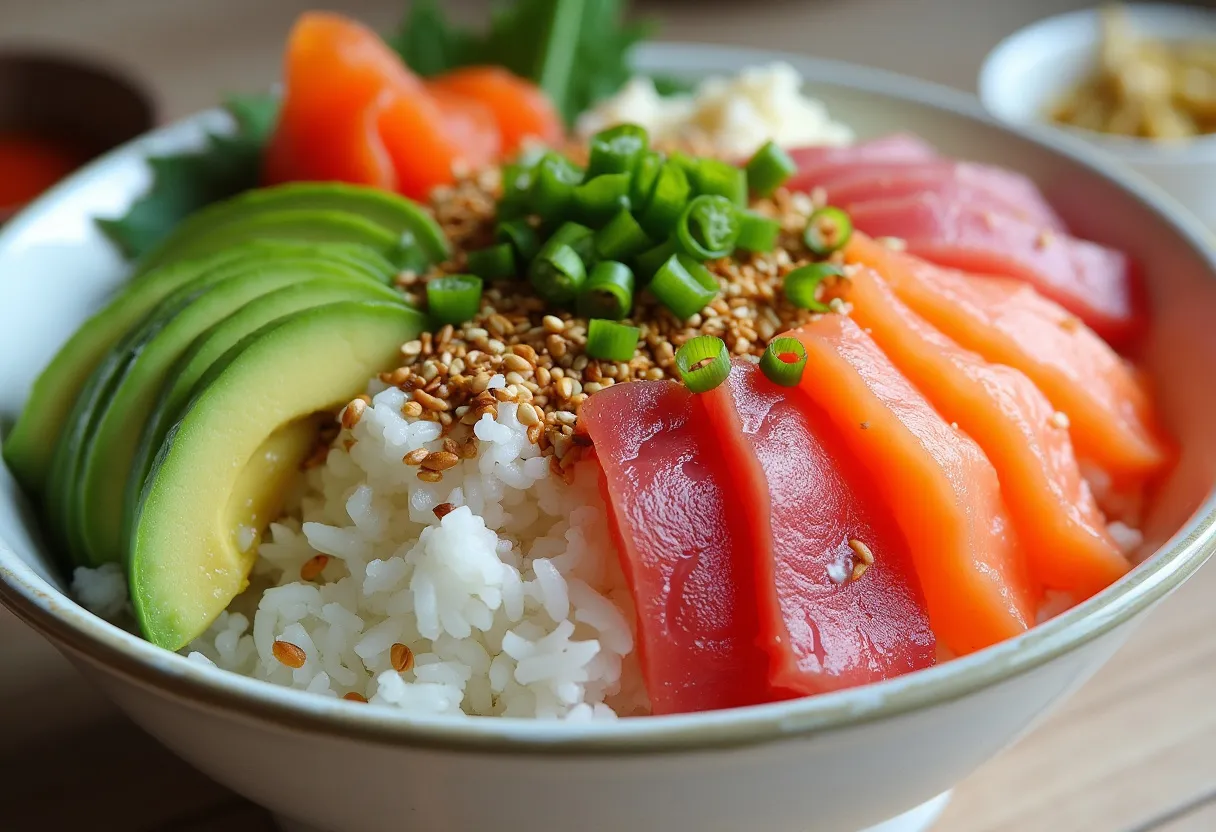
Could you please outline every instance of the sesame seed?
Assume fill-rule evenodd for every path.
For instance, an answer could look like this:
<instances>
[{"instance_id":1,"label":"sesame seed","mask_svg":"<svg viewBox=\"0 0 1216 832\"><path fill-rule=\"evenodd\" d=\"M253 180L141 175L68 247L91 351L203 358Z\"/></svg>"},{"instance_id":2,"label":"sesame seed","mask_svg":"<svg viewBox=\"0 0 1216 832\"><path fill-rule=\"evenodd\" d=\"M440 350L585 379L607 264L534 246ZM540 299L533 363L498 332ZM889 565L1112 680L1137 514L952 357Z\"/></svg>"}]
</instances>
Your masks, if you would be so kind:
<instances>
[{"instance_id":1,"label":"sesame seed","mask_svg":"<svg viewBox=\"0 0 1216 832\"><path fill-rule=\"evenodd\" d=\"M1055 411L1051 417L1051 424L1055 427L1061 429L1068 429L1070 426L1070 420L1066 413L1059 411Z\"/></svg>"},{"instance_id":2,"label":"sesame seed","mask_svg":"<svg viewBox=\"0 0 1216 832\"><path fill-rule=\"evenodd\" d=\"M441 520L446 516L453 511L455 507L450 502L444 502L435 506L432 510L437 519Z\"/></svg>"},{"instance_id":3,"label":"sesame seed","mask_svg":"<svg viewBox=\"0 0 1216 832\"><path fill-rule=\"evenodd\" d=\"M561 319L553 315L545 315L541 321L545 330L551 333L560 333L564 331L565 327L565 322Z\"/></svg>"},{"instance_id":4,"label":"sesame seed","mask_svg":"<svg viewBox=\"0 0 1216 832\"><path fill-rule=\"evenodd\" d=\"M441 481L443 477L442 471L422 469L417 472L417 478L422 481L430 483L436 483Z\"/></svg>"},{"instance_id":5,"label":"sesame seed","mask_svg":"<svg viewBox=\"0 0 1216 832\"><path fill-rule=\"evenodd\" d=\"M408 465L414 466L421 465L423 461L431 453L425 448L418 448L406 454L403 458L403 462Z\"/></svg>"},{"instance_id":6,"label":"sesame seed","mask_svg":"<svg viewBox=\"0 0 1216 832\"><path fill-rule=\"evenodd\" d=\"M861 579L870 566L864 562L858 562L853 567L851 575L851 580L856 581Z\"/></svg>"},{"instance_id":7,"label":"sesame seed","mask_svg":"<svg viewBox=\"0 0 1216 832\"><path fill-rule=\"evenodd\" d=\"M455 453L446 451L439 451L428 454L421 462L421 467L429 471L442 471L447 470L459 464L460 460L459 456Z\"/></svg>"},{"instance_id":8,"label":"sesame seed","mask_svg":"<svg viewBox=\"0 0 1216 832\"><path fill-rule=\"evenodd\" d=\"M401 408L402 415L408 418L416 418L422 415L423 410L422 405L415 401L408 401Z\"/></svg>"},{"instance_id":9,"label":"sesame seed","mask_svg":"<svg viewBox=\"0 0 1216 832\"><path fill-rule=\"evenodd\" d=\"M425 409L438 412L449 410L449 403L429 393L423 390L416 390L414 393L414 401L419 404Z\"/></svg>"},{"instance_id":10,"label":"sesame seed","mask_svg":"<svg viewBox=\"0 0 1216 832\"><path fill-rule=\"evenodd\" d=\"M874 562L874 557L872 552L868 546L860 540L855 538L848 541L849 546L861 562L871 566Z\"/></svg>"},{"instance_id":11,"label":"sesame seed","mask_svg":"<svg viewBox=\"0 0 1216 832\"><path fill-rule=\"evenodd\" d=\"M354 691L351 691L343 695L342 699L349 701L363 703L368 703L366 697L359 693Z\"/></svg>"},{"instance_id":12,"label":"sesame seed","mask_svg":"<svg viewBox=\"0 0 1216 832\"><path fill-rule=\"evenodd\" d=\"M405 644L398 642L392 645L390 649L390 662L394 670L398 672L406 672L412 669L414 665L414 656L412 650Z\"/></svg>"},{"instance_id":13,"label":"sesame seed","mask_svg":"<svg viewBox=\"0 0 1216 832\"><path fill-rule=\"evenodd\" d=\"M319 577L328 564L329 560L328 556L324 554L318 554L308 560L301 566L300 573L301 580L308 582L315 580Z\"/></svg>"},{"instance_id":14,"label":"sesame seed","mask_svg":"<svg viewBox=\"0 0 1216 832\"><path fill-rule=\"evenodd\" d=\"M292 643L280 640L275 640L272 645L272 656L282 664L293 669L300 669L307 662L307 655L303 649Z\"/></svg>"},{"instance_id":15,"label":"sesame seed","mask_svg":"<svg viewBox=\"0 0 1216 832\"><path fill-rule=\"evenodd\" d=\"M362 399L356 398L347 404L342 411L340 418L340 422L343 428L347 430L353 429L360 421L368 404Z\"/></svg>"},{"instance_id":16,"label":"sesame seed","mask_svg":"<svg viewBox=\"0 0 1216 832\"><path fill-rule=\"evenodd\" d=\"M864 421L860 423L860 428L863 430L868 430L870 426L870 424L868 421Z\"/></svg>"}]
</instances>

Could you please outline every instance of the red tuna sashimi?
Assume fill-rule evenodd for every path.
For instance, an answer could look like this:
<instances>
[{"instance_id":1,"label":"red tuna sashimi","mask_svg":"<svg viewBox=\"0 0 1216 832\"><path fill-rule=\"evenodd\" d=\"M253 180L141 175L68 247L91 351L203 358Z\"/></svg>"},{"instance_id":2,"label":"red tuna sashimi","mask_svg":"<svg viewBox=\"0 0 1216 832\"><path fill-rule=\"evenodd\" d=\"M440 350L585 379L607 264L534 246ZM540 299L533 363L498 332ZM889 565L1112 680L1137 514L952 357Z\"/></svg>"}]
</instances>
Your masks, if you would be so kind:
<instances>
[{"instance_id":1,"label":"red tuna sashimi","mask_svg":"<svg viewBox=\"0 0 1216 832\"><path fill-rule=\"evenodd\" d=\"M871 165L864 171L849 173L828 171L816 184L824 188L832 204L847 208L852 205L873 201L906 197L929 193L972 204L979 208L998 211L1056 231L1067 232L1066 226L1032 182L1022 175L1000 168L975 163L939 160L912 164L886 163Z\"/></svg>"},{"instance_id":2,"label":"red tuna sashimi","mask_svg":"<svg viewBox=\"0 0 1216 832\"><path fill-rule=\"evenodd\" d=\"M839 431L844 445L881 495L883 507L896 520L908 543L937 640L959 654L973 652L1024 632L1033 621L1036 591L1031 583L1001 495L996 470L974 441L964 432L947 424L857 324L844 315L825 315L790 333L804 344L809 358L799 387L826 412Z\"/></svg>"},{"instance_id":3,"label":"red tuna sashimi","mask_svg":"<svg viewBox=\"0 0 1216 832\"><path fill-rule=\"evenodd\" d=\"M786 184L792 190L809 190L826 171L835 169L860 171L873 164L923 162L939 158L935 150L920 138L909 134L897 133L853 145L840 147L812 146L788 150L799 171Z\"/></svg>"},{"instance_id":4,"label":"red tuna sashimi","mask_svg":"<svg viewBox=\"0 0 1216 832\"><path fill-rule=\"evenodd\" d=\"M705 412L685 386L669 382L636 382L612 387L590 398L581 410L580 422L592 440L604 474L605 499L610 507L622 566L636 605L639 657L654 714L670 714L742 706L771 700L767 679L767 658L758 646L757 612L750 553L738 543L746 537L727 510L731 494L728 474L713 450L716 441L707 425Z\"/></svg>"},{"instance_id":5,"label":"red tuna sashimi","mask_svg":"<svg viewBox=\"0 0 1216 832\"><path fill-rule=\"evenodd\" d=\"M770 656L769 681L777 689L808 695L882 680L935 663L936 644L903 537L888 513L880 510L875 488L860 475L854 462L843 457L838 433L822 412L797 391L777 387L751 362L737 361L726 383L699 397L706 406L739 496L731 502L747 515L752 538L758 596L760 643ZM872 555L872 565L865 568L849 542Z\"/></svg>"},{"instance_id":6,"label":"red tuna sashimi","mask_svg":"<svg viewBox=\"0 0 1216 832\"><path fill-rule=\"evenodd\" d=\"M882 201L854 205L850 213L855 227L874 237L903 238L910 253L939 264L969 272L1010 277L1026 282L1064 307L1113 344L1125 343L1143 329L1145 319L1132 266L1123 253L1010 217L927 195Z\"/></svg>"}]
</instances>

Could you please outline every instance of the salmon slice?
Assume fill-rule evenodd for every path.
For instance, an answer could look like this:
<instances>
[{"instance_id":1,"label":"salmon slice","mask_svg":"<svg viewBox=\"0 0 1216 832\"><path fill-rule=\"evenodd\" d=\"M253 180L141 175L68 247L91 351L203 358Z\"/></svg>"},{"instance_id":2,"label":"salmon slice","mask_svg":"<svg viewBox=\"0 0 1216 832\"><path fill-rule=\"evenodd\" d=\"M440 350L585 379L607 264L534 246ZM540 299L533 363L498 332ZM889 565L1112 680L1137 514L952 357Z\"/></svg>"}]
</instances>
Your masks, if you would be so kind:
<instances>
[{"instance_id":1,"label":"salmon slice","mask_svg":"<svg viewBox=\"0 0 1216 832\"><path fill-rule=\"evenodd\" d=\"M1005 213L1056 231L1067 232L1065 224L1047 202L1033 182L1021 175L1004 169L975 163L945 160L914 163L881 163L872 165L863 171L850 174L826 174L816 184L826 189L831 204L844 207L870 201L909 197L929 193L972 204L984 209Z\"/></svg>"},{"instance_id":2,"label":"salmon slice","mask_svg":"<svg viewBox=\"0 0 1216 832\"><path fill-rule=\"evenodd\" d=\"M579 419L592 441L604 475L602 482L624 572L636 606L639 658L654 714L671 714L755 704L773 699L767 680L767 657L758 646L758 619L751 553L741 542L749 537L730 508L732 492L727 471L712 449L716 446L704 409L683 385L670 382L635 382L611 387L586 400Z\"/></svg>"},{"instance_id":3,"label":"salmon slice","mask_svg":"<svg viewBox=\"0 0 1216 832\"><path fill-rule=\"evenodd\" d=\"M1005 276L1024 281L1074 314L1111 343L1127 344L1143 331L1146 322L1132 266L1121 252L968 204L953 202L928 193L915 196L853 205L850 213L855 227L873 237L896 237L904 240L908 252L937 264L970 272Z\"/></svg>"},{"instance_id":4,"label":"salmon slice","mask_svg":"<svg viewBox=\"0 0 1216 832\"><path fill-rule=\"evenodd\" d=\"M704 403L735 487L731 506L747 515L758 592L759 642L769 656L769 683L776 689L807 695L878 681L934 664L936 644L903 537L888 513L879 510L875 490L843 453L836 428L799 391L776 387L754 364L738 360L726 382L697 398ZM864 566L849 542L863 543L873 565Z\"/></svg>"},{"instance_id":5,"label":"salmon slice","mask_svg":"<svg viewBox=\"0 0 1216 832\"><path fill-rule=\"evenodd\" d=\"M876 269L906 305L953 341L994 363L1007 365L1024 373L1069 420L1071 437L1078 458L1103 470L1117 483L1141 483L1159 473L1169 463L1170 452L1160 431L1147 387L1134 369L1076 317L1018 281L973 276L940 267L889 248L855 232L846 250L846 260Z\"/></svg>"},{"instance_id":6,"label":"salmon slice","mask_svg":"<svg viewBox=\"0 0 1216 832\"><path fill-rule=\"evenodd\" d=\"M845 315L824 315L792 333L807 348L808 360L800 388L826 412L840 433L844 446L873 483L907 540L927 605L930 622L939 641L958 655L973 652L1024 632L1034 620L1035 588L1031 585L992 465L970 436L946 423L863 331Z\"/></svg>"},{"instance_id":7,"label":"salmon slice","mask_svg":"<svg viewBox=\"0 0 1216 832\"><path fill-rule=\"evenodd\" d=\"M455 70L428 80L427 85L432 93L441 92L462 96L486 106L493 115L499 135L502 155L508 156L516 152L524 141L531 138L551 147L559 146L564 136L564 129L561 119L554 106L540 88L500 67L488 66L475 66Z\"/></svg>"},{"instance_id":8,"label":"salmon slice","mask_svg":"<svg viewBox=\"0 0 1216 832\"><path fill-rule=\"evenodd\" d=\"M788 150L799 171L786 183L789 190L808 190L816 184L817 180L829 171L857 173L876 163L904 163L930 161L939 158L933 147L919 138L910 134L898 133L852 145L840 147L812 146Z\"/></svg>"},{"instance_id":9,"label":"salmon slice","mask_svg":"<svg viewBox=\"0 0 1216 832\"><path fill-rule=\"evenodd\" d=\"M852 304L851 318L866 330L896 366L924 394L944 419L953 423L976 441L995 469L1018 537L1025 551L1032 580L1047 589L1065 591L1080 601L1107 587L1131 568L1106 530L1105 521L1079 469L1066 425L1046 398L1024 374L1012 368L988 362L975 353L963 349L910 310L872 270L860 269L846 281L839 281L837 295Z\"/></svg>"}]
</instances>

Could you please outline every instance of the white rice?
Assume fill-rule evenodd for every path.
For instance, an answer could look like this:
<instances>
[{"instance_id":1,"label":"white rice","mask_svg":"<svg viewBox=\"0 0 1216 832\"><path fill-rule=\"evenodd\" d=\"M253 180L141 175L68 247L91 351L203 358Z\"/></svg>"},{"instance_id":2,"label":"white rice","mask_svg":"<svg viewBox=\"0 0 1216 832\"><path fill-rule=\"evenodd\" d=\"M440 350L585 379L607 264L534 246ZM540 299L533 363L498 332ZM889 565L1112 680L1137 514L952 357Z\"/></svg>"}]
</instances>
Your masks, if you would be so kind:
<instances>
[{"instance_id":1,"label":"white rice","mask_svg":"<svg viewBox=\"0 0 1216 832\"><path fill-rule=\"evenodd\" d=\"M401 416L408 394L392 388L378 391L353 431L343 432L324 465L309 472L293 511L269 528L252 581L270 586L237 599L206 633L187 648L189 658L274 683L333 697L355 692L374 704L415 713L582 719L644 713L647 705L633 654L632 608L615 560L594 469L579 465L572 486L553 474L515 416L515 404L500 404L497 420L487 415L473 428L480 442L478 456L444 472L441 483L423 483L401 458L416 449L441 450L440 425ZM301 647L307 659L298 670L283 665L271 653L276 639ZM300 581L300 566L319 553L331 556L319 581ZM394 671L389 654L394 643L406 644L415 656L412 669ZM457 507L439 521L432 510L445 501Z\"/></svg>"}]
</instances>

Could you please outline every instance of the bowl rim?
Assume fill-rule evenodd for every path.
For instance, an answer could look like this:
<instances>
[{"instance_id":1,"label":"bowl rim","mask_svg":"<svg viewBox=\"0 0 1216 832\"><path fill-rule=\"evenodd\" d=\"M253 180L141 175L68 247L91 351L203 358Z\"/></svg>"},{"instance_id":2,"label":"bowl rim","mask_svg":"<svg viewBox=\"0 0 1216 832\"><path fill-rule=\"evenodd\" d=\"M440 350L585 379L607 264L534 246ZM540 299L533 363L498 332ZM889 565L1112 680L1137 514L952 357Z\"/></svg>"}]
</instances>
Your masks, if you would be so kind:
<instances>
[{"instance_id":1,"label":"bowl rim","mask_svg":"<svg viewBox=\"0 0 1216 832\"><path fill-rule=\"evenodd\" d=\"M1122 160L1139 165L1164 164L1179 164L1216 161L1216 133L1204 134L1185 141L1171 142L1135 137L1114 135L1035 118L1030 121L1006 115L1004 104L1006 97L997 93L998 77L1006 71L1002 65L1025 44L1038 42L1045 33L1058 28L1073 27L1095 20L1104 7L1095 6L1065 12L1038 19L1001 39L984 57L976 81L977 93L985 109L1006 124L1020 126L1033 124L1074 136L1117 156ZM1216 10L1193 5L1173 3L1122 3L1121 7L1133 18L1142 18L1146 21L1179 22L1201 18L1209 19L1216 31Z\"/></svg>"},{"instance_id":2,"label":"bowl rim","mask_svg":"<svg viewBox=\"0 0 1216 832\"><path fill-rule=\"evenodd\" d=\"M497 754L588 755L604 756L718 750L776 742L866 724L953 701L1029 671L1103 636L1145 611L1188 578L1216 548L1216 492L1210 492L1192 518L1154 556L1098 595L1017 637L974 654L885 682L796 700L707 713L579 723L503 718L422 718L284 688L200 664L157 647L88 613L24 562L0 538L0 602L72 658L189 707L223 711L235 719L375 744ZM668 42L643 45L634 56L638 68L693 73L699 67L723 71L784 60L801 71L812 89L817 81L903 99L932 109L974 120L1037 144L1118 185L1132 199L1167 220L1216 275L1216 256L1200 223L1143 180L1093 155L1086 144L1044 127L1010 125L987 113L973 97L958 91L883 71L777 51ZM0 245L70 193L84 180L132 154L147 156L146 143L216 123L216 111L208 111L154 132L103 157L47 193L0 232Z\"/></svg>"}]
</instances>

